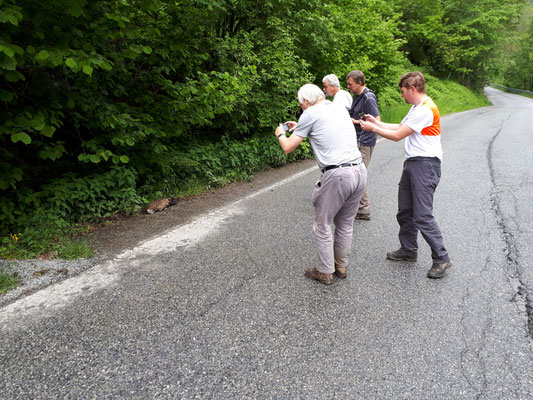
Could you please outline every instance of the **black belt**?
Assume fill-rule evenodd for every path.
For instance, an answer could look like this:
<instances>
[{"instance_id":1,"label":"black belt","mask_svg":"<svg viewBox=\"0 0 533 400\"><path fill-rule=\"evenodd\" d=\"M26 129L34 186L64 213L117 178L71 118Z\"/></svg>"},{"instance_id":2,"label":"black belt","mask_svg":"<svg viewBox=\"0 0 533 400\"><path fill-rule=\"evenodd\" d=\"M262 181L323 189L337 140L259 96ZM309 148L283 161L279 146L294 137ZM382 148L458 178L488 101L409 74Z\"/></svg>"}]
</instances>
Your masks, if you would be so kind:
<instances>
[{"instance_id":1,"label":"black belt","mask_svg":"<svg viewBox=\"0 0 533 400\"><path fill-rule=\"evenodd\" d=\"M322 174L323 173L329 170L339 168L346 167L350 167L359 165L359 163L343 163L345 164L335 165L330 165L325 167L321 169Z\"/></svg>"}]
</instances>

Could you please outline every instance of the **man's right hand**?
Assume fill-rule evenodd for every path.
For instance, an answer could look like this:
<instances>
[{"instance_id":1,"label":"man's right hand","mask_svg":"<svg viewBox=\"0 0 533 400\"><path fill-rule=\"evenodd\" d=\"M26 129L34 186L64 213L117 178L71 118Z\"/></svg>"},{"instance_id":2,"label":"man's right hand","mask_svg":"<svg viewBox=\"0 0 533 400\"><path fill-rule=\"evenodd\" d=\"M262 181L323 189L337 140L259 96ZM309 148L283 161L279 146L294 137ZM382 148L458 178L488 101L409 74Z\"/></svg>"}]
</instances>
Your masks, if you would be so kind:
<instances>
[{"instance_id":1,"label":"man's right hand","mask_svg":"<svg viewBox=\"0 0 533 400\"><path fill-rule=\"evenodd\" d=\"M285 123L289 125L290 129L289 132L293 132L296 127L297 127L298 123L293 121L286 121Z\"/></svg>"}]
</instances>

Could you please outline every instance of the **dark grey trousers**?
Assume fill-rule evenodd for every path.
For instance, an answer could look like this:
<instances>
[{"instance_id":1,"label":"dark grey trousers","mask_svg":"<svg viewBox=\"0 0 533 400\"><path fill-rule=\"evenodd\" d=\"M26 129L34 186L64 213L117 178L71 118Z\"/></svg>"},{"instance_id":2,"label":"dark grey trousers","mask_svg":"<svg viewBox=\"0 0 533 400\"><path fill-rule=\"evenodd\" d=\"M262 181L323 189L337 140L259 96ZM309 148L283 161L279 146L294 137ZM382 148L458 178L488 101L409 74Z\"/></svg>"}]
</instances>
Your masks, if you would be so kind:
<instances>
[{"instance_id":1,"label":"dark grey trousers","mask_svg":"<svg viewBox=\"0 0 533 400\"><path fill-rule=\"evenodd\" d=\"M402 249L408 252L416 253L418 249L417 238L419 230L431 249L433 262L441 263L450 261L447 250L444 246L442 234L433 215L433 203L435 190L440 180L441 172L441 163L438 158L420 157L416 157L405 160L401 178L399 183L397 220L400 226L399 239Z\"/></svg>"}]
</instances>

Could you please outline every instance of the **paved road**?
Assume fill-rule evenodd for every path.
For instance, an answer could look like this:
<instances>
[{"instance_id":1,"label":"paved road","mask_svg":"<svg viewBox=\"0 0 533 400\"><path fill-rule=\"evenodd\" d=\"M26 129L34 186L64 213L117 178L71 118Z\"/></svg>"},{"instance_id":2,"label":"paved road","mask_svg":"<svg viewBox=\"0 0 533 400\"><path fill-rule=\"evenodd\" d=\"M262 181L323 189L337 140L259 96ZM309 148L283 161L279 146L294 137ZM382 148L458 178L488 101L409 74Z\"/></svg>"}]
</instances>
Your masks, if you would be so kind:
<instances>
[{"instance_id":1,"label":"paved road","mask_svg":"<svg viewBox=\"0 0 533 400\"><path fill-rule=\"evenodd\" d=\"M445 157L442 180L436 194L436 213L454 264L445 278L436 281L425 278L431 255L424 242L417 263L396 263L385 260L385 252L396 248L395 196L403 159L403 143L379 142L370 170L370 194L374 208L372 221L357 221L349 278L326 287L303 277L303 269L314 262L314 243L310 232L313 216L311 189L319 174L317 168L265 189L127 251L104 264L0 309L0 398L5 399L425 399L533 399L533 272L529 246L533 239L532 185L533 143L529 121L533 113L533 100L487 89L494 106L448 116L442 120Z\"/></svg>"}]
</instances>

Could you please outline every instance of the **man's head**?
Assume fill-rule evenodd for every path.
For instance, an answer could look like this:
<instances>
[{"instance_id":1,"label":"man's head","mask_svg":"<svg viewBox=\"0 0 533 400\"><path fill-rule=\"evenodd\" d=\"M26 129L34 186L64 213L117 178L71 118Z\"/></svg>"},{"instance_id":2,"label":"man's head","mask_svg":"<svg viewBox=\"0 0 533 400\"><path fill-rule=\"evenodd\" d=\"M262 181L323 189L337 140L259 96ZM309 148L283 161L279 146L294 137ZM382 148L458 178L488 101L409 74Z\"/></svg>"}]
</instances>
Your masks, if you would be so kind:
<instances>
[{"instance_id":1,"label":"man's head","mask_svg":"<svg viewBox=\"0 0 533 400\"><path fill-rule=\"evenodd\" d=\"M330 74L325 76L322 81L323 83L323 88L324 92L327 97L333 97L340 89L340 84L339 80L337 76L333 74Z\"/></svg>"},{"instance_id":2,"label":"man's head","mask_svg":"<svg viewBox=\"0 0 533 400\"><path fill-rule=\"evenodd\" d=\"M362 93L364 89L366 83L364 74L361 71L357 70L353 70L348 74L346 79L347 81L347 86L350 92L358 95Z\"/></svg>"},{"instance_id":3,"label":"man's head","mask_svg":"<svg viewBox=\"0 0 533 400\"><path fill-rule=\"evenodd\" d=\"M425 96L425 79L422 73L418 71L414 71L403 74L398 83L398 84L402 92L402 96L408 104L417 104L420 97Z\"/></svg>"},{"instance_id":4,"label":"man's head","mask_svg":"<svg viewBox=\"0 0 533 400\"><path fill-rule=\"evenodd\" d=\"M325 95L323 91L317 86L313 84L305 84L299 89L298 94L298 101L303 110L307 109L309 106L313 106L321 101L325 100Z\"/></svg>"}]
</instances>

